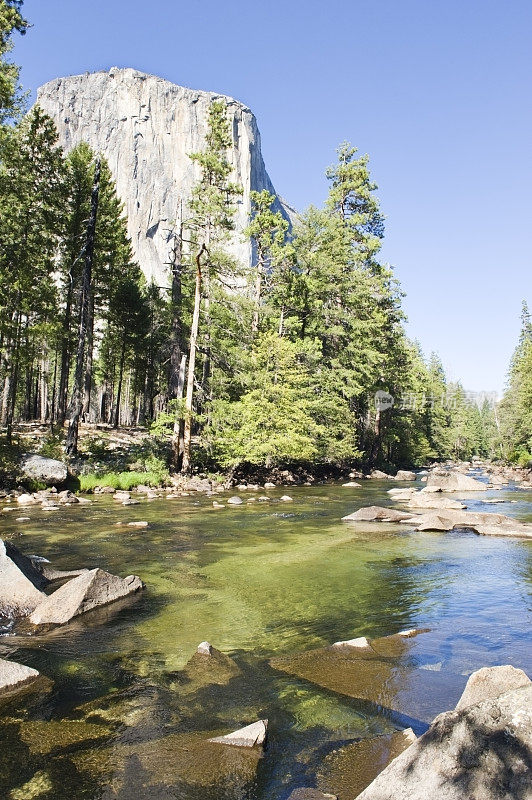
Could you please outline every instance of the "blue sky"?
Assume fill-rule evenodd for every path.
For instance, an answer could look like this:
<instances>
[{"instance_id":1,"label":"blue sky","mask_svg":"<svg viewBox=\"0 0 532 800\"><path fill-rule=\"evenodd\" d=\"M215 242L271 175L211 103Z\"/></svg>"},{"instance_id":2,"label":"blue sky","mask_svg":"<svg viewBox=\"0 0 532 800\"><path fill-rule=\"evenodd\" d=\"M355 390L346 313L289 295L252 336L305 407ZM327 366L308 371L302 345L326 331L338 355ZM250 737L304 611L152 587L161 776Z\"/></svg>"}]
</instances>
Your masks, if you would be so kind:
<instances>
[{"instance_id":1,"label":"blue sky","mask_svg":"<svg viewBox=\"0 0 532 800\"><path fill-rule=\"evenodd\" d=\"M460 379L468 390L502 390L509 359L518 336L521 299L532 301L532 170L531 49L532 7L530 0L326 0L215 1L146 0L26 0L23 8L33 27L16 45L14 59L23 66L23 85L31 91L53 77L118 66L131 66L187 86L229 94L248 104L258 117L266 166L278 191L300 210L310 203L321 204L326 194L325 167L334 160L336 145L346 139L369 155L387 225L383 258L393 265L404 290L409 334L420 341L425 352L438 351L452 379Z\"/></svg>"}]
</instances>

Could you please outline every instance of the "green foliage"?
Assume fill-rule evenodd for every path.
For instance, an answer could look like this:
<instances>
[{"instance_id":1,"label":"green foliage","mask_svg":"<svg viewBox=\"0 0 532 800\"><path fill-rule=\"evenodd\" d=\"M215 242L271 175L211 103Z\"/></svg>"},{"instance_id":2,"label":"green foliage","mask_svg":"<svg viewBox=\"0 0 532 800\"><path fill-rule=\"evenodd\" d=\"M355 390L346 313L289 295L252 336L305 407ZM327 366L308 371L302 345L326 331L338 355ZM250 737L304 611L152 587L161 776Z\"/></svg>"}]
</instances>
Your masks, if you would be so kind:
<instances>
[{"instance_id":1,"label":"green foliage","mask_svg":"<svg viewBox=\"0 0 532 800\"><path fill-rule=\"evenodd\" d=\"M215 458L224 466L234 466L240 463L263 464L268 467L289 462L330 461L342 461L353 457L356 453L353 421L346 403L337 398L328 397L318 371L319 354L316 348L300 346L273 333L260 338L251 360L250 386L237 402L217 401L213 403L212 424L210 432Z\"/></svg>"},{"instance_id":2,"label":"green foliage","mask_svg":"<svg viewBox=\"0 0 532 800\"><path fill-rule=\"evenodd\" d=\"M17 115L21 110L23 102L18 84L20 68L8 60L7 56L13 47L12 37L15 32L23 34L27 31L28 23L21 15L22 0L0 0L0 124Z\"/></svg>"},{"instance_id":3,"label":"green foliage","mask_svg":"<svg viewBox=\"0 0 532 800\"><path fill-rule=\"evenodd\" d=\"M193 190L189 206L193 216L188 223L199 242L207 236L209 246L224 240L226 233L234 229L234 216L236 209L233 202L242 191L240 187L228 180L232 169L226 155L228 149L233 143L227 119L225 102L221 100L212 102L209 109L208 124L205 149L189 156L200 168L201 176Z\"/></svg>"},{"instance_id":4,"label":"green foliage","mask_svg":"<svg viewBox=\"0 0 532 800\"><path fill-rule=\"evenodd\" d=\"M532 449L532 322L527 303L523 302L520 337L510 365L507 389L498 410L501 420L498 443L504 456L523 465Z\"/></svg>"},{"instance_id":5,"label":"green foliage","mask_svg":"<svg viewBox=\"0 0 532 800\"><path fill-rule=\"evenodd\" d=\"M54 459L61 460L64 456L64 452L63 448L64 442L64 435L49 434L43 441L39 449L39 453L43 456Z\"/></svg>"},{"instance_id":6,"label":"green foliage","mask_svg":"<svg viewBox=\"0 0 532 800\"><path fill-rule=\"evenodd\" d=\"M89 493L93 492L96 487L110 487L116 490L120 490L129 491L141 485L147 485L155 488L165 484L167 476L167 472L164 476L160 471L152 472L141 472L130 471L126 472L110 472L99 474L92 473L79 476L79 487L80 491Z\"/></svg>"}]
</instances>

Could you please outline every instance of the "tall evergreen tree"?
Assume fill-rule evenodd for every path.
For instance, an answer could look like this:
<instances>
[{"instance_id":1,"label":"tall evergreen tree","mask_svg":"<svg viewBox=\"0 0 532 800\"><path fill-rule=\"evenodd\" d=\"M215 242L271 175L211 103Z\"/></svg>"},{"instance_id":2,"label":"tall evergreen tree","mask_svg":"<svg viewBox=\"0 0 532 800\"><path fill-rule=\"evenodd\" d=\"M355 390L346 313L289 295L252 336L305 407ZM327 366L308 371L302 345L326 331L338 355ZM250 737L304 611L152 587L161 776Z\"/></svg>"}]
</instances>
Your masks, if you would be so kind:
<instances>
[{"instance_id":1,"label":"tall evergreen tree","mask_svg":"<svg viewBox=\"0 0 532 800\"><path fill-rule=\"evenodd\" d=\"M183 451L181 469L184 474L191 471L191 446L196 360L202 295L204 299L205 332L204 337L203 390L207 394L211 367L210 324L212 289L211 284L228 261L223 254L223 246L234 227L235 199L241 192L241 188L229 180L232 169L227 157L227 152L232 142L225 101L215 101L210 105L205 149L189 156L200 167L200 178L193 190L189 206L191 217L187 225L193 241L192 253L195 269L194 304L190 334L182 447Z\"/></svg>"}]
</instances>

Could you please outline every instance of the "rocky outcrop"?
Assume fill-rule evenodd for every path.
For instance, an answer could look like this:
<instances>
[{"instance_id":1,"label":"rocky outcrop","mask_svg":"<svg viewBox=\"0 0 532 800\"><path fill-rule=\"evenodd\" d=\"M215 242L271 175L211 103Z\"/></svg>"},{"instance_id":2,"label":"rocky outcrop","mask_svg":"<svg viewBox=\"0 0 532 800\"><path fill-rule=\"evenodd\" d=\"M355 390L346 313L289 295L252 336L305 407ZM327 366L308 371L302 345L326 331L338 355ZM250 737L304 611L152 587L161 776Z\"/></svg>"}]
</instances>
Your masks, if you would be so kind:
<instances>
[{"instance_id":1,"label":"rocky outcrop","mask_svg":"<svg viewBox=\"0 0 532 800\"><path fill-rule=\"evenodd\" d=\"M136 576L131 575L123 579L99 569L89 570L70 580L41 602L29 617L30 622L35 625L51 625L64 624L76 617L87 612L138 592L143 588L142 581Z\"/></svg>"},{"instance_id":2,"label":"rocky outcrop","mask_svg":"<svg viewBox=\"0 0 532 800\"><path fill-rule=\"evenodd\" d=\"M446 800L530 800L530 771L532 764L532 684L467 707L441 714L422 737L394 761L358 796L358 800L426 800L431 797Z\"/></svg>"},{"instance_id":3,"label":"rocky outcrop","mask_svg":"<svg viewBox=\"0 0 532 800\"><path fill-rule=\"evenodd\" d=\"M66 481L68 474L67 466L60 461L42 456L37 454L28 454L23 457L20 466L20 470L23 477L51 486L57 486L62 484Z\"/></svg>"},{"instance_id":4,"label":"rocky outcrop","mask_svg":"<svg viewBox=\"0 0 532 800\"><path fill-rule=\"evenodd\" d=\"M38 671L29 667L13 662L4 659L0 659L0 694L9 693L24 688L29 684L34 682L40 675Z\"/></svg>"},{"instance_id":5,"label":"rocky outcrop","mask_svg":"<svg viewBox=\"0 0 532 800\"><path fill-rule=\"evenodd\" d=\"M55 121L61 145L67 151L83 140L107 158L119 195L125 206L134 253L146 277L161 286L167 284L171 232L176 220L186 213L186 204L198 175L198 168L188 156L204 147L208 109L213 100L224 99L234 140L230 158L233 168L233 180L242 186L243 192L235 217L236 230L233 242L233 252L244 264L250 261L251 247L240 235L248 223L251 191L265 189L276 194L265 168L261 152L260 136L254 115L246 106L230 97L184 88L166 80L131 69L115 69L55 79L39 88L37 102ZM288 219L292 212L279 199L277 206Z\"/></svg>"},{"instance_id":6,"label":"rocky outcrop","mask_svg":"<svg viewBox=\"0 0 532 800\"><path fill-rule=\"evenodd\" d=\"M20 553L17 548L10 543L0 540L0 616L10 618L17 616L24 616L30 613L46 598L41 589L48 583L43 577L33 566L32 562Z\"/></svg>"},{"instance_id":7,"label":"rocky outcrop","mask_svg":"<svg viewBox=\"0 0 532 800\"><path fill-rule=\"evenodd\" d=\"M509 665L482 668L474 672L469 678L463 693L454 710L459 710L496 697L505 692L531 685L531 681L524 671Z\"/></svg>"}]
</instances>

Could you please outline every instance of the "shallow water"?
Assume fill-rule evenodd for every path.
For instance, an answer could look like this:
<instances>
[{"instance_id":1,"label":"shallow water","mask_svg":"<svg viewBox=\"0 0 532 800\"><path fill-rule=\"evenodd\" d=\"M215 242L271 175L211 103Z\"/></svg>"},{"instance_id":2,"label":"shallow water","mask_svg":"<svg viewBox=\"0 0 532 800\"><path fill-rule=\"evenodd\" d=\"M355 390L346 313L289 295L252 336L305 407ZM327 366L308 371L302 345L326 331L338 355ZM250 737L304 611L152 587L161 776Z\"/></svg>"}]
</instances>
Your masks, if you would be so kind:
<instances>
[{"instance_id":1,"label":"shallow water","mask_svg":"<svg viewBox=\"0 0 532 800\"><path fill-rule=\"evenodd\" d=\"M509 663L532 672L530 639L532 543L523 540L481 537L469 532L415 533L406 526L368 524L364 529L340 522L342 516L363 505L388 504L390 483L367 482L358 490L334 485L289 489L294 503L275 502L286 490L268 491L273 502L213 509L209 497L162 499L123 508L104 496L91 506L65 508L53 514L30 508L0 516L0 536L11 539L25 552L46 556L59 568L99 566L118 574L138 573L148 587L139 599L90 614L51 634L29 637L7 635L0 638L0 654L34 667L54 681L51 691L31 694L1 707L0 784L7 798L95 798L130 800L284 799L296 785L320 786L320 764L330 751L362 738L412 726L420 734L434 715L455 705L470 672L482 666ZM400 711L336 692L271 668L269 659L359 636L387 636L407 628L430 628L411 642L410 666L427 672L434 690L425 689L410 707L408 672L396 680ZM229 765L223 785L209 784L207 763L202 778L188 768L186 781L178 769L184 753L194 753L197 739L243 726L260 717L269 718L269 746L257 766ZM197 684L180 673L202 639L234 658L241 672L222 685ZM509 489L466 496L468 509L504 513L532 522L531 492ZM115 523L147 519L148 529L131 529ZM488 498L504 498L505 504L485 504ZM24 514L30 522L14 521Z\"/></svg>"}]
</instances>

